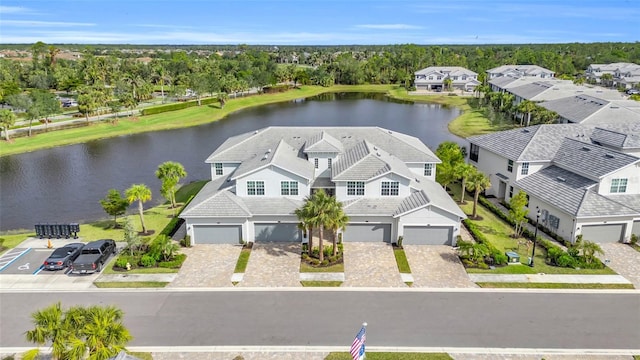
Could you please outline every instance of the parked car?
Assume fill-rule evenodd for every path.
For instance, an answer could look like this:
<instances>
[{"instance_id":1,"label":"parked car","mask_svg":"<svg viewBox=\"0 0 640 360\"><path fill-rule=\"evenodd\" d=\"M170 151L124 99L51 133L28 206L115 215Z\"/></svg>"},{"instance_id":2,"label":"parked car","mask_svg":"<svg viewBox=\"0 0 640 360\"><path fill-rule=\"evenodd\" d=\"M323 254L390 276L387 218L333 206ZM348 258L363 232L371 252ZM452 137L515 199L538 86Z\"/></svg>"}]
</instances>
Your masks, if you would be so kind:
<instances>
[{"instance_id":1,"label":"parked car","mask_svg":"<svg viewBox=\"0 0 640 360\"><path fill-rule=\"evenodd\" d=\"M44 269L49 270L61 270L67 267L71 266L72 262L79 256L84 243L72 243L64 246L55 250L44 262Z\"/></svg>"},{"instance_id":2,"label":"parked car","mask_svg":"<svg viewBox=\"0 0 640 360\"><path fill-rule=\"evenodd\" d=\"M629 95L635 95L640 94L640 90L636 89L629 89L625 92Z\"/></svg>"},{"instance_id":3,"label":"parked car","mask_svg":"<svg viewBox=\"0 0 640 360\"><path fill-rule=\"evenodd\" d=\"M71 267L72 269L72 273L85 274L100 272L102 268L110 256L115 253L116 249L115 241L110 239L104 239L91 242L87 244L83 247L79 256L73 262Z\"/></svg>"}]
</instances>

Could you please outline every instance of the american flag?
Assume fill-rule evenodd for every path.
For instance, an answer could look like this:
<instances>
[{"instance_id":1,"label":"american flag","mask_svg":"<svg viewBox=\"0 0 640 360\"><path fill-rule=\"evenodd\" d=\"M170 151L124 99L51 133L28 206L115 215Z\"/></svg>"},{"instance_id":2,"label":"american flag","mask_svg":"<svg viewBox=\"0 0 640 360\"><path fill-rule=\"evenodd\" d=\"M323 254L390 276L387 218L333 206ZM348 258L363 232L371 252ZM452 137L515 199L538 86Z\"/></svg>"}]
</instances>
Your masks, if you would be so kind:
<instances>
[{"instance_id":1,"label":"american flag","mask_svg":"<svg viewBox=\"0 0 640 360\"><path fill-rule=\"evenodd\" d=\"M354 340L351 345L350 352L353 360L361 360L365 358L365 351L366 333L366 329L364 325L356 336Z\"/></svg>"}]
</instances>

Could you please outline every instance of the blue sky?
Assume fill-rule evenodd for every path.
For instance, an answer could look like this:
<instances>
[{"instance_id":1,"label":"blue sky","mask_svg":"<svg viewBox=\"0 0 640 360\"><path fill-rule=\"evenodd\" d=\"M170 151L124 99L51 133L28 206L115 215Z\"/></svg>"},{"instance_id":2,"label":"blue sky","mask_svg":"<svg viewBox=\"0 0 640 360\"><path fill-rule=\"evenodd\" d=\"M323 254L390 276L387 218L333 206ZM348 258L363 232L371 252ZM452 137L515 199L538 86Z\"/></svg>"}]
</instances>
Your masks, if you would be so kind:
<instances>
[{"instance_id":1,"label":"blue sky","mask_svg":"<svg viewBox=\"0 0 640 360\"><path fill-rule=\"evenodd\" d=\"M31 43L42 41L46 43L117 44L269 44L289 45L394 44L404 43L429 44L565 43L570 42L632 42L640 40L640 0L420 0L269 0L66 0L2 0L0 7L0 43Z\"/></svg>"}]
</instances>

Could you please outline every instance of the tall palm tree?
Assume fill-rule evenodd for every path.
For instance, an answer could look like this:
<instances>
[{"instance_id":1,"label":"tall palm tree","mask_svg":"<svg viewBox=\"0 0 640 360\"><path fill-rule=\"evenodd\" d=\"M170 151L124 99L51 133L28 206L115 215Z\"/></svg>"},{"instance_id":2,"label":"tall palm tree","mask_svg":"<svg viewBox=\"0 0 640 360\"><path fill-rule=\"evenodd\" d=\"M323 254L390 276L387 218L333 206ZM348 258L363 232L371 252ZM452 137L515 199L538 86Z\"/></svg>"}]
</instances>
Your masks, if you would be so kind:
<instances>
[{"instance_id":1,"label":"tall palm tree","mask_svg":"<svg viewBox=\"0 0 640 360\"><path fill-rule=\"evenodd\" d=\"M535 111L536 107L535 103L531 101L527 100L524 100L518 104L517 109L518 111L522 113L520 124L522 127L524 118L524 114L527 114L527 122L526 126L529 126L531 121L531 115L533 111Z\"/></svg>"},{"instance_id":2,"label":"tall palm tree","mask_svg":"<svg viewBox=\"0 0 640 360\"><path fill-rule=\"evenodd\" d=\"M466 189L466 185L467 179L477 170L472 164L464 163L457 166L455 170L458 178L461 179L461 194L460 203L464 205L464 200Z\"/></svg>"},{"instance_id":3,"label":"tall palm tree","mask_svg":"<svg viewBox=\"0 0 640 360\"><path fill-rule=\"evenodd\" d=\"M469 177L468 182L468 187L474 191L474 195L473 212L472 217L477 219L477 205L480 193L486 189L490 188L491 184L490 179L483 173L479 170L475 169Z\"/></svg>"},{"instance_id":4,"label":"tall palm tree","mask_svg":"<svg viewBox=\"0 0 640 360\"><path fill-rule=\"evenodd\" d=\"M67 341L70 336L70 329L66 326L60 302L46 308L36 311L30 315L35 326L33 330L28 330L25 334L27 341L34 343L40 346L51 343L52 356L56 359L61 359L66 357L67 350ZM36 359L40 351L30 351L32 357Z\"/></svg>"},{"instance_id":5,"label":"tall palm tree","mask_svg":"<svg viewBox=\"0 0 640 360\"><path fill-rule=\"evenodd\" d=\"M142 184L134 184L125 191L125 195L130 204L134 202L134 201L138 201L138 209L143 233L146 233L146 228L144 223L143 204L145 202L151 200L152 196L151 191L146 185Z\"/></svg>"},{"instance_id":6,"label":"tall palm tree","mask_svg":"<svg viewBox=\"0 0 640 360\"><path fill-rule=\"evenodd\" d=\"M329 227L331 220L331 201L329 196L321 189L307 197L307 198L305 203L300 211L298 217L303 216L304 222L310 226L310 228L317 228L319 232L319 260L324 261L323 246L324 229ZM310 240L312 237L312 233L310 232ZM311 254L313 249L310 246Z\"/></svg>"},{"instance_id":7,"label":"tall palm tree","mask_svg":"<svg viewBox=\"0 0 640 360\"><path fill-rule=\"evenodd\" d=\"M333 257L337 256L337 246L338 230L344 231L349 221L349 217L344 213L343 208L343 204L337 200L333 195L329 199L329 205L330 219L327 227L333 231Z\"/></svg>"},{"instance_id":8,"label":"tall palm tree","mask_svg":"<svg viewBox=\"0 0 640 360\"><path fill-rule=\"evenodd\" d=\"M308 253L311 257L313 248L313 233L314 225L312 219L312 205L308 198L303 207L296 209L295 213L299 221L300 221L299 226L307 233L308 239L307 247L308 249Z\"/></svg>"},{"instance_id":9,"label":"tall palm tree","mask_svg":"<svg viewBox=\"0 0 640 360\"><path fill-rule=\"evenodd\" d=\"M155 173L156 177L162 181L163 190L165 190L170 199L171 206L174 210L174 217L175 215L175 210L177 206L176 204L175 195L177 185L181 178L187 177L187 173L185 170L183 165L177 162L168 161L159 165Z\"/></svg>"},{"instance_id":10,"label":"tall palm tree","mask_svg":"<svg viewBox=\"0 0 640 360\"><path fill-rule=\"evenodd\" d=\"M122 323L124 312L113 306L92 306L86 309L86 322L82 330L82 333L85 339L84 346L89 355L88 360L106 360L117 355L120 351L125 350L125 344L133 338Z\"/></svg>"}]
</instances>

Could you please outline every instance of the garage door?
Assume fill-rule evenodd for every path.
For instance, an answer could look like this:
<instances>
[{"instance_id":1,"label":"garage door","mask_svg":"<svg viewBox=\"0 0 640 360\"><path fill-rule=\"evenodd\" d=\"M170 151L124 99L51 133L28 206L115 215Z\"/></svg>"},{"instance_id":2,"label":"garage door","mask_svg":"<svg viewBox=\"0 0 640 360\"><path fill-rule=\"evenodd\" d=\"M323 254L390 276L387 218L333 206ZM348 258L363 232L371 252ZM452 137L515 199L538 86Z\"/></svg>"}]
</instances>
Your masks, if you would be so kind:
<instances>
[{"instance_id":1,"label":"garage door","mask_svg":"<svg viewBox=\"0 0 640 360\"><path fill-rule=\"evenodd\" d=\"M391 239L391 224L351 224L347 226L343 236L344 241L353 242L385 242L390 243Z\"/></svg>"},{"instance_id":2,"label":"garage door","mask_svg":"<svg viewBox=\"0 0 640 360\"><path fill-rule=\"evenodd\" d=\"M583 240L587 240L600 243L610 243L617 242L621 241L624 233L625 224L604 224L600 225L595 225L583 226L582 230Z\"/></svg>"},{"instance_id":3,"label":"garage door","mask_svg":"<svg viewBox=\"0 0 640 360\"><path fill-rule=\"evenodd\" d=\"M632 230L632 234L634 234L640 237L640 221L634 221L633 224Z\"/></svg>"},{"instance_id":4,"label":"garage door","mask_svg":"<svg viewBox=\"0 0 640 360\"><path fill-rule=\"evenodd\" d=\"M403 244L424 245L452 245L452 227L431 227L409 226L404 226Z\"/></svg>"},{"instance_id":5,"label":"garage door","mask_svg":"<svg viewBox=\"0 0 640 360\"><path fill-rule=\"evenodd\" d=\"M296 223L280 223L276 224L270 223L257 223L254 225L255 233L255 240L261 242L301 242L301 232L298 228Z\"/></svg>"},{"instance_id":6,"label":"garage door","mask_svg":"<svg viewBox=\"0 0 640 360\"><path fill-rule=\"evenodd\" d=\"M194 239L192 239L193 244L239 244L241 237L241 225L193 225Z\"/></svg>"}]
</instances>

